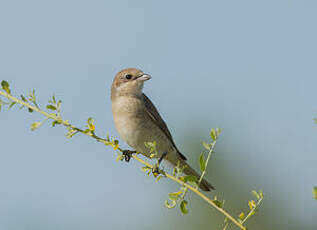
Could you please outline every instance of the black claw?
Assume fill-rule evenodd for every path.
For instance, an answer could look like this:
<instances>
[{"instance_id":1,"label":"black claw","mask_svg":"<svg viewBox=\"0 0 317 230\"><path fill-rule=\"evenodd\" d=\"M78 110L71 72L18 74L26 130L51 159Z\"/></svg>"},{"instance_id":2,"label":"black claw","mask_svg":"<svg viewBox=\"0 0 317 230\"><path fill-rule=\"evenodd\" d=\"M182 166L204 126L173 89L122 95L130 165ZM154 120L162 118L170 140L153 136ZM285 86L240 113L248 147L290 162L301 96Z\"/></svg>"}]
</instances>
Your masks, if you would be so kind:
<instances>
[{"instance_id":1,"label":"black claw","mask_svg":"<svg viewBox=\"0 0 317 230\"><path fill-rule=\"evenodd\" d=\"M159 159L156 165L152 168L152 172L155 177L160 174L161 174L161 172L159 168L160 165L163 159L166 157L167 153L168 152L164 152Z\"/></svg>"},{"instance_id":2,"label":"black claw","mask_svg":"<svg viewBox=\"0 0 317 230\"><path fill-rule=\"evenodd\" d=\"M160 172L158 165L155 165L152 169L152 171L153 175L157 176L158 174L159 176Z\"/></svg>"},{"instance_id":3,"label":"black claw","mask_svg":"<svg viewBox=\"0 0 317 230\"><path fill-rule=\"evenodd\" d=\"M126 162L129 162L133 153L136 153L136 151L127 150L123 150L123 152L122 153Z\"/></svg>"},{"instance_id":4,"label":"black claw","mask_svg":"<svg viewBox=\"0 0 317 230\"><path fill-rule=\"evenodd\" d=\"M159 166L160 164L165 157L166 157L167 153L168 152L164 152L161 156L158 161Z\"/></svg>"}]
</instances>

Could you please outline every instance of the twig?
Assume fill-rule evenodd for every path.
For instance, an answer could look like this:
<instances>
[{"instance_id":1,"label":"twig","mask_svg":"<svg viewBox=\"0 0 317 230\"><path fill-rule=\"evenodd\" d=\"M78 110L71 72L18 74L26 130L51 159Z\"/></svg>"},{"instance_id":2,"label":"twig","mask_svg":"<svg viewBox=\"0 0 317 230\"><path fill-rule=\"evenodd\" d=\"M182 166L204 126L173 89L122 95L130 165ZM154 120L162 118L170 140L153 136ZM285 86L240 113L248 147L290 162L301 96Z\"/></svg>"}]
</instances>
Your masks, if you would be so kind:
<instances>
[{"instance_id":1,"label":"twig","mask_svg":"<svg viewBox=\"0 0 317 230\"><path fill-rule=\"evenodd\" d=\"M94 132L86 132L82 129L76 127L60 117L53 113L48 113L42 110L35 106L33 106L11 95L6 92L0 90L0 95L1 95L12 101L22 105L26 107L43 115L49 119L54 120L63 125L76 131L91 137L95 139L99 142L101 142L107 145L112 145L112 141L98 137ZM167 173L164 173L165 176L170 179L190 190L196 194L217 210L220 212L230 220L242 230L246 230L246 227L240 223L222 208L218 207L214 202L196 188L171 175ZM133 158L138 161L142 164L152 169L154 166L150 164L136 155L132 155ZM117 151L123 152L123 149L116 147ZM204 171L200 179L200 182L205 173ZM208 155L207 162L209 160L211 153Z\"/></svg>"}]
</instances>

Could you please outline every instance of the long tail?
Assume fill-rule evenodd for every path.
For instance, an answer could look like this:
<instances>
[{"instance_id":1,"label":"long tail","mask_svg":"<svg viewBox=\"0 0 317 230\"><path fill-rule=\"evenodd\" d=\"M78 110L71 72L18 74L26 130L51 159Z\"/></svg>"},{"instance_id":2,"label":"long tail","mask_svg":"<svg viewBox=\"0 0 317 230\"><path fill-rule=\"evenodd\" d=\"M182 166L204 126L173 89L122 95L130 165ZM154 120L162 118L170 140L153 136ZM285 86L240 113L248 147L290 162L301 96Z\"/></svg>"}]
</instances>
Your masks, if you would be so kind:
<instances>
[{"instance_id":1,"label":"long tail","mask_svg":"<svg viewBox=\"0 0 317 230\"><path fill-rule=\"evenodd\" d=\"M199 174L192 168L186 163L188 162L183 161L182 163L187 166L185 167L184 172L187 175L191 175L195 176L199 179L200 178L200 174ZM200 184L199 187L204 191L208 191L216 189L207 181L208 180L203 179Z\"/></svg>"}]
</instances>

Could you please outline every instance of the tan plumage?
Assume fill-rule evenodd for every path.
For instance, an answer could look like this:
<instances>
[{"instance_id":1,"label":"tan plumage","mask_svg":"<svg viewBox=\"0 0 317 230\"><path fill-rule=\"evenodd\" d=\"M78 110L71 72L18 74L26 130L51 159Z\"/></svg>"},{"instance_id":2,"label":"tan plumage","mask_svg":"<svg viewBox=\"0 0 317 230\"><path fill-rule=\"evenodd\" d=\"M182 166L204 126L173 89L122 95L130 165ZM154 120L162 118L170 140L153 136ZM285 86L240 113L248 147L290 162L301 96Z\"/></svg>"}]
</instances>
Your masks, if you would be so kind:
<instances>
[{"instance_id":1,"label":"tan plumage","mask_svg":"<svg viewBox=\"0 0 317 230\"><path fill-rule=\"evenodd\" d=\"M115 126L122 139L129 145L137 151L148 157L149 155L148 150L143 143L156 141L157 150L159 154L157 157L166 152L167 154L164 159L175 165L179 162L183 165L185 165L184 174L193 175L199 178L199 174L186 163L186 157L180 153L175 144L169 129L156 108L149 98L142 92L144 81L149 80L150 76L143 73L141 70L133 68L129 68L121 71L115 76L112 86L111 91L112 108ZM210 189L215 189L205 180L203 180L199 187L205 191L210 191Z\"/></svg>"}]
</instances>

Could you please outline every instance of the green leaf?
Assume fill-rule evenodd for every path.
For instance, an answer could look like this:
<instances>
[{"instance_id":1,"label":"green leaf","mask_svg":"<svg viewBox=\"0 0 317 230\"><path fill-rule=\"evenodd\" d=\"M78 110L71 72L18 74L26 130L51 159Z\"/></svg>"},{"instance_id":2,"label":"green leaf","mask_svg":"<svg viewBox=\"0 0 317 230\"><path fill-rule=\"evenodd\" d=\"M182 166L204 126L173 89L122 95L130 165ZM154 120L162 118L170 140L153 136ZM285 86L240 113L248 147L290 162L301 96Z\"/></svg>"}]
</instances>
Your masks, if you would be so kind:
<instances>
[{"instance_id":1,"label":"green leaf","mask_svg":"<svg viewBox=\"0 0 317 230\"><path fill-rule=\"evenodd\" d=\"M9 83L7 81L3 80L1 83L2 89L5 90L9 95L11 92L9 87Z\"/></svg>"},{"instance_id":2,"label":"green leaf","mask_svg":"<svg viewBox=\"0 0 317 230\"><path fill-rule=\"evenodd\" d=\"M256 208L256 202L253 200L249 201L248 204L251 211L253 209Z\"/></svg>"},{"instance_id":3,"label":"green leaf","mask_svg":"<svg viewBox=\"0 0 317 230\"><path fill-rule=\"evenodd\" d=\"M176 201L172 201L170 202L166 200L165 202L165 206L169 209L174 208L176 205Z\"/></svg>"},{"instance_id":4,"label":"green leaf","mask_svg":"<svg viewBox=\"0 0 317 230\"><path fill-rule=\"evenodd\" d=\"M124 157L122 154L118 154L117 159L116 157L116 161L123 161Z\"/></svg>"},{"instance_id":5,"label":"green leaf","mask_svg":"<svg viewBox=\"0 0 317 230\"><path fill-rule=\"evenodd\" d=\"M157 156L157 154L153 153L151 154L150 154L149 158L151 158L151 159Z\"/></svg>"},{"instance_id":6,"label":"green leaf","mask_svg":"<svg viewBox=\"0 0 317 230\"><path fill-rule=\"evenodd\" d=\"M82 132L85 134L89 133L91 131L88 129L86 129Z\"/></svg>"},{"instance_id":7,"label":"green leaf","mask_svg":"<svg viewBox=\"0 0 317 230\"><path fill-rule=\"evenodd\" d=\"M188 202L186 200L182 200L182 202L180 204L180 209L183 214L187 214L188 212L187 206Z\"/></svg>"},{"instance_id":8,"label":"green leaf","mask_svg":"<svg viewBox=\"0 0 317 230\"><path fill-rule=\"evenodd\" d=\"M150 170L152 169L147 166L145 166L141 168L142 171L146 173Z\"/></svg>"},{"instance_id":9,"label":"green leaf","mask_svg":"<svg viewBox=\"0 0 317 230\"><path fill-rule=\"evenodd\" d=\"M188 175L184 177L184 181L185 183L188 182L197 182L198 180L196 176L192 175Z\"/></svg>"},{"instance_id":10,"label":"green leaf","mask_svg":"<svg viewBox=\"0 0 317 230\"><path fill-rule=\"evenodd\" d=\"M34 122L33 124L32 122L31 129L32 131L36 130L41 124L41 122Z\"/></svg>"},{"instance_id":11,"label":"green leaf","mask_svg":"<svg viewBox=\"0 0 317 230\"><path fill-rule=\"evenodd\" d=\"M259 194L256 192L258 191L252 190L252 192L251 192L253 196L259 200L261 198Z\"/></svg>"},{"instance_id":12,"label":"green leaf","mask_svg":"<svg viewBox=\"0 0 317 230\"><path fill-rule=\"evenodd\" d=\"M203 173L206 169L206 161L205 161L203 153L201 153L199 160L201 173L202 171Z\"/></svg>"},{"instance_id":13,"label":"green leaf","mask_svg":"<svg viewBox=\"0 0 317 230\"><path fill-rule=\"evenodd\" d=\"M198 178L196 176L190 175L186 175L188 176L185 176L183 181L186 183L187 183L195 187L196 186L198 186Z\"/></svg>"},{"instance_id":14,"label":"green leaf","mask_svg":"<svg viewBox=\"0 0 317 230\"><path fill-rule=\"evenodd\" d=\"M59 121L54 120L52 123L52 127L56 127L54 126L58 125L62 123Z\"/></svg>"},{"instance_id":15,"label":"green leaf","mask_svg":"<svg viewBox=\"0 0 317 230\"><path fill-rule=\"evenodd\" d=\"M94 123L94 119L91 117L89 117L87 121L88 124L93 124Z\"/></svg>"},{"instance_id":16,"label":"green leaf","mask_svg":"<svg viewBox=\"0 0 317 230\"><path fill-rule=\"evenodd\" d=\"M203 141L202 140L202 145L208 150L212 149L211 148L210 145Z\"/></svg>"},{"instance_id":17,"label":"green leaf","mask_svg":"<svg viewBox=\"0 0 317 230\"><path fill-rule=\"evenodd\" d=\"M172 193L169 193L168 195L170 200L172 200L177 201L179 197L179 196L184 192L180 190L180 191Z\"/></svg>"},{"instance_id":18,"label":"green leaf","mask_svg":"<svg viewBox=\"0 0 317 230\"><path fill-rule=\"evenodd\" d=\"M241 221L244 220L245 216L244 212L242 212L239 214L239 218Z\"/></svg>"},{"instance_id":19,"label":"green leaf","mask_svg":"<svg viewBox=\"0 0 317 230\"><path fill-rule=\"evenodd\" d=\"M58 100L57 105L57 107L56 107L59 112L60 112L61 108L62 101L60 100Z\"/></svg>"},{"instance_id":20,"label":"green leaf","mask_svg":"<svg viewBox=\"0 0 317 230\"><path fill-rule=\"evenodd\" d=\"M148 148L155 148L156 146L156 142L155 141L153 142L144 142L145 147Z\"/></svg>"},{"instance_id":21,"label":"green leaf","mask_svg":"<svg viewBox=\"0 0 317 230\"><path fill-rule=\"evenodd\" d=\"M67 138L72 138L76 133L77 135L78 131L74 129L70 128L69 127L68 132L66 135Z\"/></svg>"},{"instance_id":22,"label":"green leaf","mask_svg":"<svg viewBox=\"0 0 317 230\"><path fill-rule=\"evenodd\" d=\"M157 182L162 178L164 177L161 175L160 175L156 178L156 182Z\"/></svg>"},{"instance_id":23,"label":"green leaf","mask_svg":"<svg viewBox=\"0 0 317 230\"><path fill-rule=\"evenodd\" d=\"M31 114L33 111L33 109L29 108L28 109L28 110Z\"/></svg>"},{"instance_id":24,"label":"green leaf","mask_svg":"<svg viewBox=\"0 0 317 230\"><path fill-rule=\"evenodd\" d=\"M46 108L50 110L56 110L56 107L53 105L47 105Z\"/></svg>"},{"instance_id":25,"label":"green leaf","mask_svg":"<svg viewBox=\"0 0 317 230\"><path fill-rule=\"evenodd\" d=\"M21 97L22 101L27 102L27 100L22 94Z\"/></svg>"},{"instance_id":26,"label":"green leaf","mask_svg":"<svg viewBox=\"0 0 317 230\"><path fill-rule=\"evenodd\" d=\"M9 107L8 109L11 109L16 103L17 102L12 102Z\"/></svg>"},{"instance_id":27,"label":"green leaf","mask_svg":"<svg viewBox=\"0 0 317 230\"><path fill-rule=\"evenodd\" d=\"M217 138L217 133L215 129L211 129L210 136L213 141L215 141Z\"/></svg>"},{"instance_id":28,"label":"green leaf","mask_svg":"<svg viewBox=\"0 0 317 230\"><path fill-rule=\"evenodd\" d=\"M212 202L217 206L220 208L224 207L223 206L223 203L221 201L217 200L213 200Z\"/></svg>"},{"instance_id":29,"label":"green leaf","mask_svg":"<svg viewBox=\"0 0 317 230\"><path fill-rule=\"evenodd\" d=\"M317 187L316 185L313 189L313 194L315 199L317 200Z\"/></svg>"}]
</instances>

